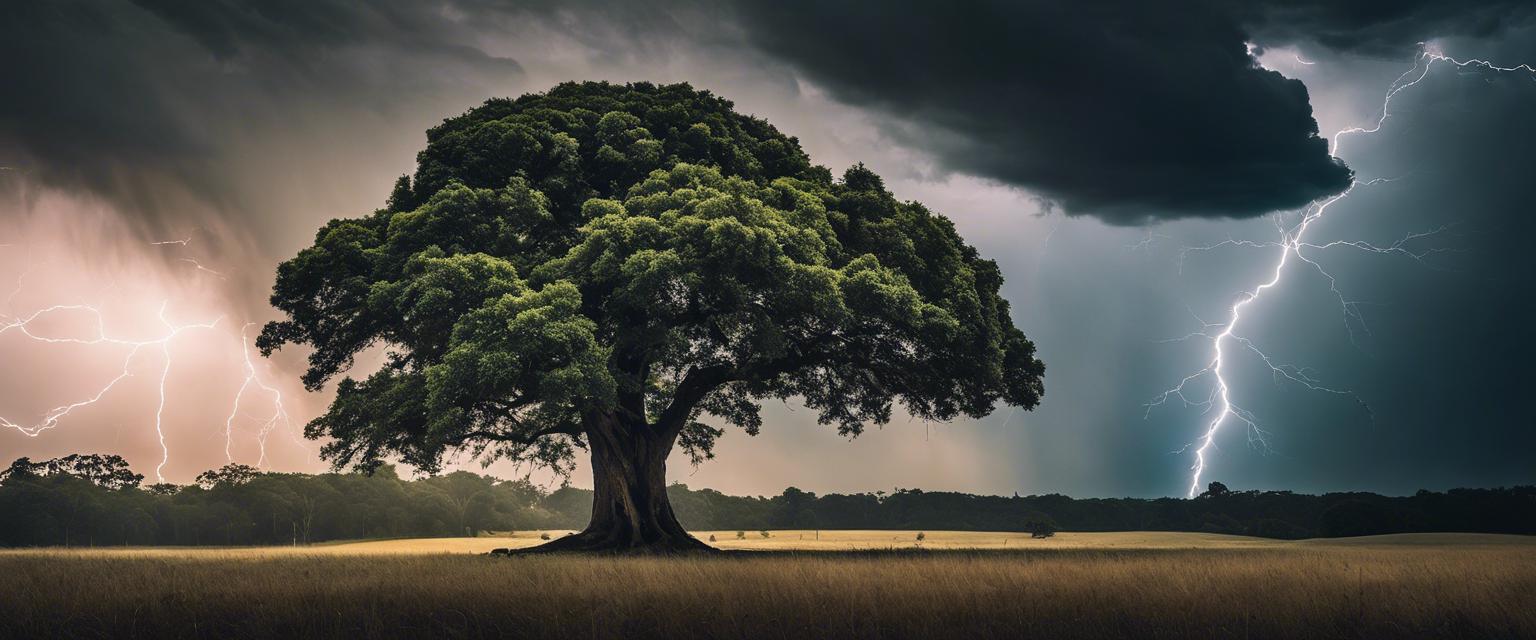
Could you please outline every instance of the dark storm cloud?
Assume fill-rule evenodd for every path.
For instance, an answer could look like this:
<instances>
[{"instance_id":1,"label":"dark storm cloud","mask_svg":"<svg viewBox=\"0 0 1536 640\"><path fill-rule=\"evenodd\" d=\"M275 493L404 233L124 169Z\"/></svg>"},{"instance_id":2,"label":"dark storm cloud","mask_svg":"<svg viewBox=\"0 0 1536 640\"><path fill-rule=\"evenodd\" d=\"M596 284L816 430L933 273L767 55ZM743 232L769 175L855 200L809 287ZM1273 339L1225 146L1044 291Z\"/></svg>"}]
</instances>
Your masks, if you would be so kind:
<instances>
[{"instance_id":1,"label":"dark storm cloud","mask_svg":"<svg viewBox=\"0 0 1536 640\"><path fill-rule=\"evenodd\" d=\"M995 2L935 3L912 0L821 3L743 1L740 22L751 43L795 66L839 99L893 116L889 133L936 154L942 168L990 178L1048 196L1072 214L1093 216L1118 225L1184 217L1245 217L1298 207L1348 185L1349 170L1329 157L1302 83L1256 67L1245 44L1281 45L1310 41L1343 53L1408 57L1419 42L1438 37L1485 36L1536 23L1536 6L1526 2L1485 2L1272 0L1265 2Z\"/></svg>"},{"instance_id":2,"label":"dark storm cloud","mask_svg":"<svg viewBox=\"0 0 1536 640\"><path fill-rule=\"evenodd\" d=\"M1034 2L935 3L915 1L873 2L750 2L743 5L742 23L753 43L795 65L839 99L890 114L905 124L902 135L937 154L944 168L991 178L1049 196L1073 214L1089 214L1115 224L1137 224L1157 218L1197 216L1251 216L1299 206L1342 190L1350 182L1349 170L1333 160L1318 133L1304 85L1257 67L1245 48L1246 35L1237 21L1213 5L1197 2L1152 3Z\"/></svg>"},{"instance_id":3,"label":"dark storm cloud","mask_svg":"<svg viewBox=\"0 0 1536 640\"><path fill-rule=\"evenodd\" d=\"M417 92L469 77L518 77L523 71L514 60L492 56L466 43L476 26L473 16L457 15L440 5L411 3L174 1L63 3L25 0L0 4L0 89L8 98L0 101L0 161L20 166L46 183L68 189L78 187L131 202L156 189L143 176L159 171L215 200L232 167L209 163L225 151L216 140L225 131L258 129L293 116L345 118L346 109L385 109ZM283 110L309 107L309 113L280 115Z\"/></svg>"},{"instance_id":4,"label":"dark storm cloud","mask_svg":"<svg viewBox=\"0 0 1536 640\"><path fill-rule=\"evenodd\" d=\"M137 0L135 4L159 17L202 45L221 60L233 60L256 52L288 57L301 65L324 49L361 44L382 44L399 52L436 55L468 61L507 65L508 70L518 70L515 61L493 59L481 51L453 40L459 32L441 7L428 3L363 3L290 0L271 2L244 2L229 0Z\"/></svg>"},{"instance_id":5,"label":"dark storm cloud","mask_svg":"<svg viewBox=\"0 0 1536 640\"><path fill-rule=\"evenodd\" d=\"M590 63L602 68L665 62L673 48L763 56L785 62L839 100L878 112L890 136L933 154L939 169L989 178L1048 197L1070 213L1126 225L1180 217L1246 217L1302 205L1346 187L1350 171L1327 155L1303 84L1256 67L1244 42L1273 46L1309 41L1343 52L1394 55L1436 35L1477 35L1533 22L1536 8L1509 1L1448 5L1426 1L1346 3L1294 0L1249 3L1178 0L1172 3L1094 2L738 2L730 5L590 2L250 2L245 0L55 3L20 0L0 7L0 90L23 99L0 100L0 159L58 186L78 186L123 200L146 200L145 170L159 171L215 200L232 192L226 132L292 131L284 111L316 122L349 120L359 110L387 111L443 93L484 91L486 78L525 78L516 60L487 52L514 33L557 33L582 47Z\"/></svg>"},{"instance_id":6,"label":"dark storm cloud","mask_svg":"<svg viewBox=\"0 0 1536 640\"><path fill-rule=\"evenodd\" d=\"M1284 44L1298 42L1313 42L1335 51L1393 57L1409 57L1420 42L1442 37L1469 37L1486 38L1536 23L1536 5L1527 1L1489 0L1454 2L1435 0L1373 0L1344 2L1321 0L1267 0L1263 2L1239 2L1232 5L1256 42L1262 44Z\"/></svg>"}]
</instances>

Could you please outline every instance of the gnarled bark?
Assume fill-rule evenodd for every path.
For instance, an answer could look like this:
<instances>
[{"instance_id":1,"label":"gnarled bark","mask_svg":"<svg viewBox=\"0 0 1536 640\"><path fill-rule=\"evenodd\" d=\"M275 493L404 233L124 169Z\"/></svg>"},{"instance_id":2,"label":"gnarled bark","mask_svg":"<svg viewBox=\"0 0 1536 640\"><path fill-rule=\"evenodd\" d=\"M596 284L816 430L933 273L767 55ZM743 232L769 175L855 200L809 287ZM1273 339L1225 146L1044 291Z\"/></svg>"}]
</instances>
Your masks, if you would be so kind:
<instances>
[{"instance_id":1,"label":"gnarled bark","mask_svg":"<svg viewBox=\"0 0 1536 640\"><path fill-rule=\"evenodd\" d=\"M593 414L586 418L586 434L591 457L595 493L591 521L584 531L526 550L530 552L579 551L622 553L671 553L715 550L688 534L677 521L666 492L666 460L678 437L675 430L659 431L639 420L628 420L613 414Z\"/></svg>"}]
</instances>

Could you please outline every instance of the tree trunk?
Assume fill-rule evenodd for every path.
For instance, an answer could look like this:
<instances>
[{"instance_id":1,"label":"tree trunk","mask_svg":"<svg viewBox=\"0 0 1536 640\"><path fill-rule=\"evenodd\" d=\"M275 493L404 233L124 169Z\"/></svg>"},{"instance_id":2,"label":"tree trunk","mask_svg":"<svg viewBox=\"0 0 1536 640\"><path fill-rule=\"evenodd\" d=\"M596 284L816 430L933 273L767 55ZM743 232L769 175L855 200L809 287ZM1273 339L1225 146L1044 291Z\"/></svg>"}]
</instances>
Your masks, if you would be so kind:
<instances>
[{"instance_id":1,"label":"tree trunk","mask_svg":"<svg viewBox=\"0 0 1536 640\"><path fill-rule=\"evenodd\" d=\"M584 531L529 549L530 552L563 551L584 551L622 553L668 553L715 550L684 531L676 518L666 492L666 460L677 438L677 433L659 434L649 425L621 419L611 414L590 416L586 421L595 490L592 517Z\"/></svg>"}]
</instances>

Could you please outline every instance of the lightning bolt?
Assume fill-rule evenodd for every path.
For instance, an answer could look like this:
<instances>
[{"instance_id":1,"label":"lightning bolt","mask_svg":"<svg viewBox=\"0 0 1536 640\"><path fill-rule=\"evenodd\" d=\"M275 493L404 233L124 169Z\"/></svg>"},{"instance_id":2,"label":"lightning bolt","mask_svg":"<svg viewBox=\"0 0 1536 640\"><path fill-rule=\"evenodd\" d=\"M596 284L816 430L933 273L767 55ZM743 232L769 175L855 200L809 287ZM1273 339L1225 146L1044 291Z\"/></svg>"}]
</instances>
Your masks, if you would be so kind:
<instances>
[{"instance_id":1,"label":"lightning bolt","mask_svg":"<svg viewBox=\"0 0 1536 640\"><path fill-rule=\"evenodd\" d=\"M187 258L177 258L175 262L191 264L196 270L218 277L220 280L224 280L227 272L216 271L205 266L193 259Z\"/></svg>"},{"instance_id":2,"label":"lightning bolt","mask_svg":"<svg viewBox=\"0 0 1536 640\"><path fill-rule=\"evenodd\" d=\"M281 391L262 383L256 374L256 369L250 357L248 329L256 323L248 323L241 328L241 342L246 376L236 396L225 426L226 445L225 450L227 461L233 462L231 447L233 440L233 424L239 412L241 400L252 384L273 397L273 414L264 419L257 419L259 424L257 441L260 446L260 456L257 463L258 468L266 464L266 438L270 432L282 424L290 435L294 434L293 424L283 403Z\"/></svg>"},{"instance_id":3,"label":"lightning bolt","mask_svg":"<svg viewBox=\"0 0 1536 640\"><path fill-rule=\"evenodd\" d=\"M1434 253L1455 250L1441 247L1415 249L1416 241L1456 231L1456 224L1410 234L1386 246L1362 241L1336 240L1318 243L1307 240L1307 231L1332 205L1350 196L1356 189L1392 182L1402 177L1355 181L1341 193L1314 202L1301 211L1300 222L1288 227L1278 215L1273 218L1279 239L1262 243L1231 238L1211 245L1181 248L1177 261L1181 274L1185 255L1228 246L1275 250L1275 258L1269 279L1238 295L1223 323L1209 323L1195 316L1202 329L1164 343L1204 338L1212 344L1212 357L1203 368L1181 379L1174 387L1158 395L1146 405L1147 415L1156 407L1176 399L1185 406L1206 407L1201 416L1209 416L1201 435L1175 454L1194 449L1189 497L1196 496L1219 430L1229 421L1244 425L1250 444L1268 449L1267 435L1251 412L1234 403L1224 368L1232 348L1254 353L1270 370L1276 385L1288 380L1309 390L1345 396L1355 401L1375 420L1370 407L1355 393L1323 385L1308 369L1278 362L1237 332L1246 308L1281 282L1291 261L1302 263L1324 277L1338 301L1351 342L1360 348L1355 329L1370 331L1358 309L1361 303L1349 300L1338 288L1336 278L1307 252L1345 247L1370 253L1400 255L1431 267L1424 259ZM1456 60L1422 44L1411 68L1389 84L1377 119L1368 126L1349 127L1336 132L1330 139L1330 154L1337 158L1339 145L1345 135L1378 133L1391 114L1391 101L1403 91L1422 82L1437 61L1460 68L1475 67L1503 73L1524 72L1536 81L1536 69L1526 64L1504 68L1480 59ZM1210 394L1198 402L1185 394L1190 384L1206 378L1212 379ZM1154 234L1127 249L1149 251L1149 245L1161 236Z\"/></svg>"},{"instance_id":4,"label":"lightning bolt","mask_svg":"<svg viewBox=\"0 0 1536 640\"><path fill-rule=\"evenodd\" d=\"M85 345L113 345L130 347L123 358L123 366L120 373L87 399L53 408L43 415L41 421L29 427L0 416L0 426L13 428L33 438L58 425L60 421L76 409L97 403L122 380L132 376L132 361L144 348L158 346L162 353L164 362L159 385L159 399L155 420L155 428L163 454L162 460L156 468L156 477L163 482L162 470L168 459L169 453L163 430L163 415L165 404L165 384L172 361L168 344L184 332L195 329L214 329L223 317L208 323L174 325L166 318L165 311L170 301L164 301L157 315L168 331L165 335L151 340L131 340L109 337L106 332L104 319L99 308L85 305L58 305L40 310L26 317L9 321L0 326L0 334L14 330L33 340L50 343L69 343ZM74 337L56 338L39 335L31 331L30 325L40 318L66 311L82 311L90 313L94 318L95 335L90 337Z\"/></svg>"},{"instance_id":5,"label":"lightning bolt","mask_svg":"<svg viewBox=\"0 0 1536 640\"><path fill-rule=\"evenodd\" d=\"M210 322L194 323L175 323L166 315L171 300L162 300L156 317L164 328L163 332L149 339L130 339L111 335L101 304L59 304L35 310L26 315L9 315L10 304L24 287L27 276L49 263L32 261L29 248L28 265L15 280L15 284L0 304L0 336L9 333L41 343L82 345L120 350L121 366L116 375L78 400L52 408L39 416L35 422L14 420L0 415L0 428L13 429L31 438L60 426L76 410L103 402L119 384L144 368L143 353L159 350L160 366L157 388L158 395L153 426L163 455L154 470L157 481L164 482L163 469L171 457L164 426L164 416L170 396L166 387L175 361L171 344L186 333L199 330L215 331L226 318L222 315ZM250 356L249 328L255 323L246 323L239 332L239 344L242 351L244 379L236 394L224 429L226 459L234 462L232 449L237 419L243 415L257 422L256 439L261 451L256 466L267 465L267 437L281 426L308 455L309 449L298 439L281 391L263 382ZM56 336L35 327L50 319L72 314L88 314L91 329L72 335ZM265 418L241 413L248 397L258 393L271 399L272 411ZM190 258L179 258L172 262L190 262L199 271L223 278L224 273L210 269ZM185 247L193 238L152 242L150 246L177 245Z\"/></svg>"}]
</instances>

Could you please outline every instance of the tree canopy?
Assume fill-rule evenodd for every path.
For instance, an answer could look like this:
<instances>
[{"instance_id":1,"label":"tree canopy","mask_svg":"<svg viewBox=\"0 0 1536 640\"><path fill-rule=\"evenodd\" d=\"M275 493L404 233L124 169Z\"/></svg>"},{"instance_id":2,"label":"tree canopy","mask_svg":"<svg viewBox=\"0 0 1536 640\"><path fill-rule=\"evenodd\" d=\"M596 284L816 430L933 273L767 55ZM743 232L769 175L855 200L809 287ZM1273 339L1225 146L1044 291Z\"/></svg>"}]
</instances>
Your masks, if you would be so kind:
<instances>
[{"instance_id":1,"label":"tree canopy","mask_svg":"<svg viewBox=\"0 0 1536 640\"><path fill-rule=\"evenodd\" d=\"M6 469L0 472L0 480L46 475L50 476L69 475L109 489L124 489L137 488L144 478L143 474L133 473L125 459L118 455L90 454L73 454L33 464L27 456L17 459Z\"/></svg>"},{"instance_id":2,"label":"tree canopy","mask_svg":"<svg viewBox=\"0 0 1536 640\"><path fill-rule=\"evenodd\" d=\"M627 457L655 458L679 443L695 462L708 458L724 424L758 432L760 400L798 398L846 436L891 419L895 403L915 417L934 420L987 416L999 401L1029 410L1042 395L1043 368L1030 341L1012 324L998 268L961 239L950 221L915 202L900 202L861 164L838 180L810 161L797 142L761 120L735 113L730 102L684 85L568 83L543 94L493 100L430 130L414 176L401 177L385 208L365 217L333 220L318 232L314 245L280 266L271 302L289 318L268 324L257 342L265 355L289 343L313 347L304 381L313 390L349 368L358 353L379 345L389 353L383 368L362 380L344 377L329 412L307 425L307 436L332 438L322 452L338 466L372 467L391 456L431 472L449 451L530 460L568 472L577 448L590 448L595 436Z\"/></svg>"}]
</instances>

